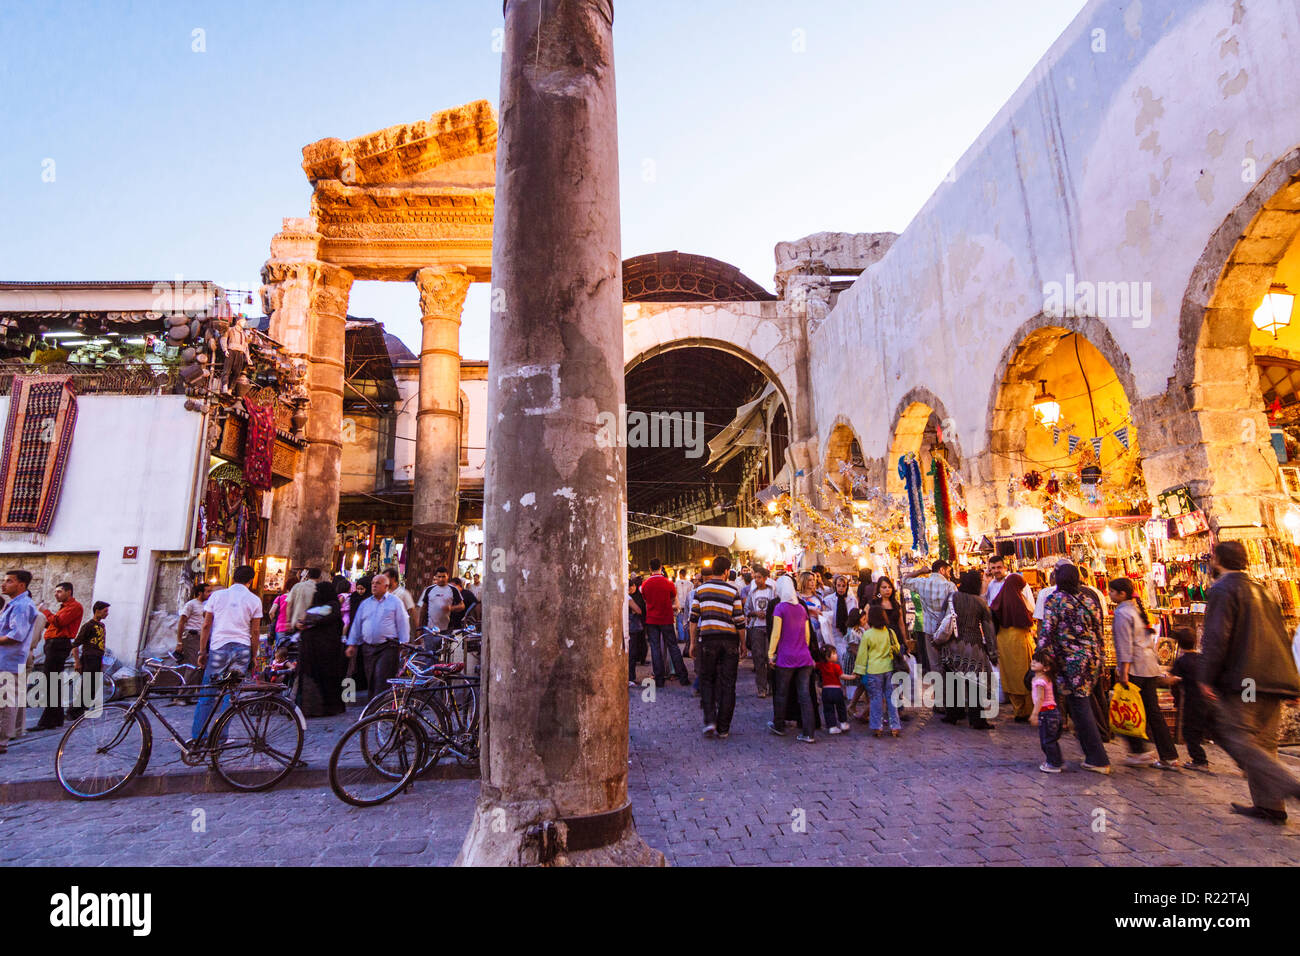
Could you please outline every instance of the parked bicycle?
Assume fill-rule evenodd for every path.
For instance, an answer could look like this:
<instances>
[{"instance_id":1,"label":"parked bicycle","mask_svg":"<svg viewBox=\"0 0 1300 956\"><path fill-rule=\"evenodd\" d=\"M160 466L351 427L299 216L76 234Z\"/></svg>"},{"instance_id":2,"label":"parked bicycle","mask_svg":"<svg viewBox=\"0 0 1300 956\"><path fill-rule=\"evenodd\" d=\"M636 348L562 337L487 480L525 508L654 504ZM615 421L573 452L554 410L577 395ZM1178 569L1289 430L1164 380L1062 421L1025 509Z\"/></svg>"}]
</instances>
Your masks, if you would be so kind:
<instances>
[{"instance_id":1,"label":"parked bicycle","mask_svg":"<svg viewBox=\"0 0 1300 956\"><path fill-rule=\"evenodd\" d=\"M479 761L478 678L459 675L460 665L439 665L418 653L410 656L404 666L413 676L389 679L392 690L377 698L376 709L343 732L330 757L329 776L331 787L340 800L359 807L381 804L408 787L417 776L428 771L447 755L465 764Z\"/></svg>"},{"instance_id":2,"label":"parked bicycle","mask_svg":"<svg viewBox=\"0 0 1300 956\"><path fill-rule=\"evenodd\" d=\"M112 676L106 671L99 671L102 678L102 693L101 700L105 702L111 701L116 696L116 685ZM76 679L66 675L75 675L75 662L70 655L63 667L65 686L72 684Z\"/></svg>"},{"instance_id":3,"label":"parked bicycle","mask_svg":"<svg viewBox=\"0 0 1300 956\"><path fill-rule=\"evenodd\" d=\"M180 749L181 760L191 767L210 761L215 772L236 791L262 791L279 783L300 761L306 720L298 709L286 700L281 686L242 682L244 674L233 669L212 683L169 687L156 684L172 668L146 666L147 681L135 701L106 704L98 714L86 713L68 728L59 745L55 760L56 775L63 789L78 799L102 799L122 790L131 780L145 771L152 753L152 727L145 710L161 723ZM227 708L214 707L194 741L188 741L176 731L154 704L153 699L210 693L231 699Z\"/></svg>"}]
</instances>

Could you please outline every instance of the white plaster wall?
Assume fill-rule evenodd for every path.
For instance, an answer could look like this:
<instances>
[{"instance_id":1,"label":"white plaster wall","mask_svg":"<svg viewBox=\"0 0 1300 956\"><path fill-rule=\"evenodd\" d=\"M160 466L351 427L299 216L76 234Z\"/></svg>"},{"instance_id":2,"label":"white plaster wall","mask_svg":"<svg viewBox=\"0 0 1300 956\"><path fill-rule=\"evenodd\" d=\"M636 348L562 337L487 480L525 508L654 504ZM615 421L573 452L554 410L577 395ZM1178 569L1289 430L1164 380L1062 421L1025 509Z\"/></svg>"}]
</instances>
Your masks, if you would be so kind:
<instances>
[{"instance_id":1,"label":"white plaster wall","mask_svg":"<svg viewBox=\"0 0 1300 956\"><path fill-rule=\"evenodd\" d=\"M886 455L896 405L911 388L926 387L945 405L964 455L980 453L989 443L988 403L1014 332L1043 311L1043 283L1066 279L1152 283L1150 325L1132 317L1105 321L1120 350L1132 357L1138 399L1163 392L1175 370L1181 306L1192 271L1214 232L1255 184L1243 178L1243 160L1253 159L1260 179L1272 162L1300 144L1300 13L1294 0L1097 0L1085 8L968 152L888 252L846 292L810 342L815 417L822 447L838 415L848 418L868 456ZM1093 52L1094 30L1105 30L1106 52Z\"/></svg>"},{"instance_id":2,"label":"white plaster wall","mask_svg":"<svg viewBox=\"0 0 1300 956\"><path fill-rule=\"evenodd\" d=\"M487 418L488 384L487 380L461 380L460 388L464 393L467 404L468 424L468 465L462 466L460 470L461 480L472 479L482 480L484 475L487 439Z\"/></svg>"},{"instance_id":3,"label":"white plaster wall","mask_svg":"<svg viewBox=\"0 0 1300 956\"><path fill-rule=\"evenodd\" d=\"M396 429L396 439L394 453L394 481L399 482L412 482L414 477L416 426L418 408L419 372L417 368L395 370L395 378L400 397Z\"/></svg>"},{"instance_id":4,"label":"white plaster wall","mask_svg":"<svg viewBox=\"0 0 1300 956\"><path fill-rule=\"evenodd\" d=\"M78 417L60 500L49 535L42 544L9 540L0 545L6 553L99 553L93 594L77 594L88 615L94 600L106 600L112 605L107 626L109 648L120 658L132 662L143 632L145 611L154 570L154 552L188 552L189 521L202 428L202 415L184 409L185 396L89 396L78 397ZM133 563L122 561L123 547L139 546L139 559ZM0 397L0 423L8 419L9 397Z\"/></svg>"}]
</instances>

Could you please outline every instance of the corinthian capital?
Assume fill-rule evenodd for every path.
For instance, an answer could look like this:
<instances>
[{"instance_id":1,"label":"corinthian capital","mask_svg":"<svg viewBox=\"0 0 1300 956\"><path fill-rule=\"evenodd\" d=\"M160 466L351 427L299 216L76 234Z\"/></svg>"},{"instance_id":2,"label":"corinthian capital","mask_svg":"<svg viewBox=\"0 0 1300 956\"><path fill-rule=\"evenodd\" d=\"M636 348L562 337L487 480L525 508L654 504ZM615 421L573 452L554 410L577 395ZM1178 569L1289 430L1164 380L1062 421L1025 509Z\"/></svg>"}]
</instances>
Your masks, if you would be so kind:
<instances>
[{"instance_id":1,"label":"corinthian capital","mask_svg":"<svg viewBox=\"0 0 1300 956\"><path fill-rule=\"evenodd\" d=\"M460 319L467 292L472 280L463 266L452 269L430 267L417 271L415 279L419 291L422 316L433 316Z\"/></svg>"}]
</instances>

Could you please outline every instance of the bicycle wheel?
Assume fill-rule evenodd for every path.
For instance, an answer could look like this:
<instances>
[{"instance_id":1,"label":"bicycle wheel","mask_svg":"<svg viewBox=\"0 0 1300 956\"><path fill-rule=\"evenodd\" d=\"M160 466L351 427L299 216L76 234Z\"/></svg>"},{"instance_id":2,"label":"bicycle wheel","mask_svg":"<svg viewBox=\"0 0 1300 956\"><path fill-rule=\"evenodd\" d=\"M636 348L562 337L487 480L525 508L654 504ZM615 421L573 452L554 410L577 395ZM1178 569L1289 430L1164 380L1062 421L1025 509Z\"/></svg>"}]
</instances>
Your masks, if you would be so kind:
<instances>
[{"instance_id":1,"label":"bicycle wheel","mask_svg":"<svg viewBox=\"0 0 1300 956\"><path fill-rule=\"evenodd\" d=\"M478 731L479 719L477 686L466 683L457 683L438 689L434 697L443 720L442 729L446 736L444 745L437 759L451 752L462 765L472 765L478 761Z\"/></svg>"},{"instance_id":2,"label":"bicycle wheel","mask_svg":"<svg viewBox=\"0 0 1300 956\"><path fill-rule=\"evenodd\" d=\"M304 734L294 709L280 697L268 696L237 702L219 718L210 738L214 770L233 788L248 792L269 789L286 777L297 761L303 745Z\"/></svg>"},{"instance_id":3,"label":"bicycle wheel","mask_svg":"<svg viewBox=\"0 0 1300 956\"><path fill-rule=\"evenodd\" d=\"M152 738L149 723L140 712L132 712L126 703L105 704L97 716L87 712L69 727L60 742L55 761L57 778L64 790L74 797L87 800L99 799L117 792L146 767L151 751Z\"/></svg>"},{"instance_id":4,"label":"bicycle wheel","mask_svg":"<svg viewBox=\"0 0 1300 956\"><path fill-rule=\"evenodd\" d=\"M417 720L394 710L373 715L349 727L339 739L330 757L329 778L331 787L338 797L351 805L361 807L377 805L391 798L408 786L422 766L426 744L424 731Z\"/></svg>"}]
</instances>

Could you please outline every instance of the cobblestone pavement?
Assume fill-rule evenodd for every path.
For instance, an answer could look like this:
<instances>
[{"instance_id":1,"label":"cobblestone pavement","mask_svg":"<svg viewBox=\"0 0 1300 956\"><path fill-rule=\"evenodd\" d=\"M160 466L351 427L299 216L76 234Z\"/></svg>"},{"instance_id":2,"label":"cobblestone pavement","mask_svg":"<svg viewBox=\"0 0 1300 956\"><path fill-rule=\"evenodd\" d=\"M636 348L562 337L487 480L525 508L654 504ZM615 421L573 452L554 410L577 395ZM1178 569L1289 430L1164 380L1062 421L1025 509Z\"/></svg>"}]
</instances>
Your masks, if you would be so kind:
<instances>
[{"instance_id":1,"label":"cobblestone pavement","mask_svg":"<svg viewBox=\"0 0 1300 956\"><path fill-rule=\"evenodd\" d=\"M766 732L770 701L756 699L750 670L742 667L736 720L728 740L704 740L697 702L689 689L670 684L648 701L642 689L630 694L632 751L629 783L639 832L675 865L738 864L1247 865L1300 864L1300 825L1278 828L1231 815L1226 804L1247 799L1244 781L1221 750L1209 748L1216 775L1117 767L1109 778L1077 770L1080 751L1071 737L1062 740L1070 770L1057 776L1040 773L1036 730L1001 716L989 734L942 724L923 715L905 725L901 739L874 739L861 723L843 737L820 736L812 746ZM214 793L127 797L99 804L50 799L0 807L0 864L449 864L459 849L478 789L476 780L429 781L382 807L363 810L345 806L326 789L283 789L261 794ZM1116 743L1108 748L1117 764L1125 749Z\"/></svg>"}]
</instances>

